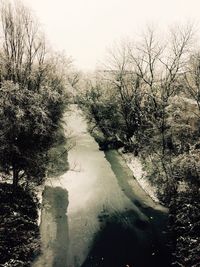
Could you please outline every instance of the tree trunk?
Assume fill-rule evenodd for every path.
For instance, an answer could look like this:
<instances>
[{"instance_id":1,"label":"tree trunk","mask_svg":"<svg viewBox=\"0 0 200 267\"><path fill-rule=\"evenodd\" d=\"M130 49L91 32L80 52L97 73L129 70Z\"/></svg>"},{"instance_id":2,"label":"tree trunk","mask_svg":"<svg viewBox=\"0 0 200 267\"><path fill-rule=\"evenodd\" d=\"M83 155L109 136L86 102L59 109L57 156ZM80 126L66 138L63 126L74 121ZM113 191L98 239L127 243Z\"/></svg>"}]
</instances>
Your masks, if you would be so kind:
<instances>
[{"instance_id":1,"label":"tree trunk","mask_svg":"<svg viewBox=\"0 0 200 267\"><path fill-rule=\"evenodd\" d=\"M14 166L13 169L13 185L14 189L17 188L19 180L19 172Z\"/></svg>"}]
</instances>

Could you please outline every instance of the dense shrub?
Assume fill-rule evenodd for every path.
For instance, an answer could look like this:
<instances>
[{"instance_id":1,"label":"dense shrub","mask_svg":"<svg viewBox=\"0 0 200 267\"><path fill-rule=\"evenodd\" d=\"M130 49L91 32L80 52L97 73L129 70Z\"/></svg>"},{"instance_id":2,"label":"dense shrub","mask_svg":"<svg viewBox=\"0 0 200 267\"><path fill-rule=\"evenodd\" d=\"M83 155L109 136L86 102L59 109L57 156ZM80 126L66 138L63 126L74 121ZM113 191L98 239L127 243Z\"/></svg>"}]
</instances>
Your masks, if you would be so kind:
<instances>
[{"instance_id":1,"label":"dense shrub","mask_svg":"<svg viewBox=\"0 0 200 267\"><path fill-rule=\"evenodd\" d=\"M0 266L9 267L13 266L20 267L26 267L30 266L31 260L39 253L40 247L39 234L39 230L37 222L38 217L37 212L38 204L37 199L33 193L25 191L25 190L19 187L18 187L13 194L13 189L10 184L6 184L0 183L0 200L1 204L0 215L0 227L1 231L0 248Z\"/></svg>"}]
</instances>

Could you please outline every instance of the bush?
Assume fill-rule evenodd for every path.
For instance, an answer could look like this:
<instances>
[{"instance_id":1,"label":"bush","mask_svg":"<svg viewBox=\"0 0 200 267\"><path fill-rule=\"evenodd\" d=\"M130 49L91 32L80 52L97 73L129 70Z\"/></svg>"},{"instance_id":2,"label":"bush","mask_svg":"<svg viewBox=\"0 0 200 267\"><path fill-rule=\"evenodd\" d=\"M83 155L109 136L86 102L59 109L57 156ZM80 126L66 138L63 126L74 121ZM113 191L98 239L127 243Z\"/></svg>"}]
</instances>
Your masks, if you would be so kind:
<instances>
[{"instance_id":1,"label":"bush","mask_svg":"<svg viewBox=\"0 0 200 267\"><path fill-rule=\"evenodd\" d=\"M31 260L38 254L40 250L39 233L39 228L37 222L38 217L37 213L38 203L37 199L34 194L26 191L22 188L18 187L13 194L13 189L11 185L6 183L4 184L0 184L0 200L1 204L0 215L1 220L0 221L1 234L0 245L0 266L9 266L26 267L30 266Z\"/></svg>"}]
</instances>

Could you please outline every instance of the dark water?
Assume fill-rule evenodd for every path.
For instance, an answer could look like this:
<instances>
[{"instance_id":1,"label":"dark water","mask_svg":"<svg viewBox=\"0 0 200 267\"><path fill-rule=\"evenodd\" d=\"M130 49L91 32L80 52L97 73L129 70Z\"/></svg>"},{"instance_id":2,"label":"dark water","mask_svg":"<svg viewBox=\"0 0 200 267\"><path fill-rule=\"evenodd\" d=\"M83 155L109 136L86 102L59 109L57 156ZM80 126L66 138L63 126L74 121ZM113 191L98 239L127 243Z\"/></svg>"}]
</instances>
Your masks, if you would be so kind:
<instances>
[{"instance_id":1,"label":"dark water","mask_svg":"<svg viewBox=\"0 0 200 267\"><path fill-rule=\"evenodd\" d=\"M49 266L60 267L67 267L67 256L66 252L68 247L69 240L68 229L68 220L66 215L68 203L68 192L64 189L60 187L52 187L46 186L44 190L43 197L42 210L40 230L41 235L42 247L42 255L36 261L34 264L35 267Z\"/></svg>"},{"instance_id":2,"label":"dark water","mask_svg":"<svg viewBox=\"0 0 200 267\"><path fill-rule=\"evenodd\" d=\"M130 170L126 168L122 159L120 159L119 154L115 151L107 151L106 156L107 160L111 163L111 167L123 192L133 203L133 207L136 206L138 210L134 208L130 209L125 209L125 211L118 213L109 214L109 216L102 216L101 225L101 229L95 237L92 249L89 254L82 267L96 266L100 266L104 267L113 266L119 267L124 266L155 267L170 267L170 237L167 231L167 227L168 214L158 206L153 207L145 203L145 193L141 193L137 183L135 183L135 189L131 188L128 183L128 179L133 179ZM141 219L140 211L145 217L145 219ZM126 179L124 179L124 175L126 175Z\"/></svg>"},{"instance_id":3,"label":"dark water","mask_svg":"<svg viewBox=\"0 0 200 267\"><path fill-rule=\"evenodd\" d=\"M102 216L101 225L101 229L95 237L92 248L82 267L98 266L111 267L131 266L148 267L170 267L170 237L167 231L167 227L168 214L164 210L154 207L149 206L142 201L140 191L136 184L136 192L129 186L128 181L129 178L133 179L130 172L124 166L124 162L120 160L117 151L110 151L105 154L107 159L111 163L111 167L116 176L117 180L125 195L132 201L133 205L133 209L125 209L123 212L107 214L110 216ZM141 219L141 213L145 215L145 219ZM136 206L138 210L134 208Z\"/></svg>"},{"instance_id":4,"label":"dark water","mask_svg":"<svg viewBox=\"0 0 200 267\"><path fill-rule=\"evenodd\" d=\"M43 247L42 249L43 253L33 266L38 267L46 266L51 267L91 267L95 266L116 267L130 266L135 267L166 267L170 266L169 236L166 231L167 219L167 210L161 206L154 203L151 199L140 187L137 182L133 180L132 173L118 153L115 151L110 151L105 154L99 150L97 144L87 131L87 126L80 111L73 107L72 112L67 114L66 118L68 125L71 129L73 142L76 144L69 153L69 158L70 170L60 177L47 182L43 198L43 203L41 227L41 232Z\"/></svg>"}]
</instances>

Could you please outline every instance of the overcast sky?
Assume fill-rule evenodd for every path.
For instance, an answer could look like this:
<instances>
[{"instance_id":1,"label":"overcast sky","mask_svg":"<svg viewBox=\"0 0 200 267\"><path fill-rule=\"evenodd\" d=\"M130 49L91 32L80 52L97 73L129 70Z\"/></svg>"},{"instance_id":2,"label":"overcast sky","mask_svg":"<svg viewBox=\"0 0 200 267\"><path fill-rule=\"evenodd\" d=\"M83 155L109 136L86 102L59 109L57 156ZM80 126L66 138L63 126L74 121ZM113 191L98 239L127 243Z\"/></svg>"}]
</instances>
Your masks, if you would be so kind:
<instances>
[{"instance_id":1,"label":"overcast sky","mask_svg":"<svg viewBox=\"0 0 200 267\"><path fill-rule=\"evenodd\" d=\"M122 38L129 36L133 38L135 34L142 30L147 23L153 23L161 28L174 23L189 21L199 22L200 12L200 0L24 0L31 8L35 13L42 25L47 37L51 43L56 49L65 51L67 55L72 56L77 67L81 69L91 70L95 68L98 62L103 59L107 47L111 46L113 42Z\"/></svg>"}]
</instances>

